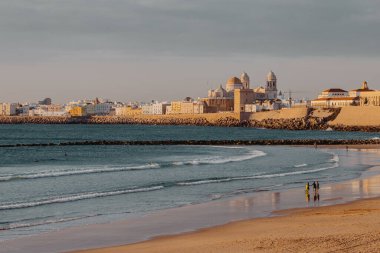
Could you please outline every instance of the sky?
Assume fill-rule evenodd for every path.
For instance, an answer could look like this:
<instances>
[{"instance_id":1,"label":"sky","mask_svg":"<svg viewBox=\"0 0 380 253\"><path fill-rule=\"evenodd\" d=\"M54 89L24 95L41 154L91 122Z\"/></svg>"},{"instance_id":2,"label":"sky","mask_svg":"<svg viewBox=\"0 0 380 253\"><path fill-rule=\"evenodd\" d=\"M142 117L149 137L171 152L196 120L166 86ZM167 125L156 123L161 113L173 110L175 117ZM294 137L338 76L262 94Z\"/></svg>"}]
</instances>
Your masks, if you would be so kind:
<instances>
[{"instance_id":1,"label":"sky","mask_svg":"<svg viewBox=\"0 0 380 253\"><path fill-rule=\"evenodd\" d=\"M225 83L230 76L239 76L244 71L250 75L252 87L264 85L267 72L273 70L278 78L278 89L285 91L291 90L296 98L314 98L323 88L338 87L346 89L358 88L363 80L367 80L370 88L380 89L380 73L379 69L380 51L380 1L373 0L169 0L0 0L0 102L34 102L50 96L56 104L78 99L101 97L123 102L132 101L168 100L179 99L189 96L194 98L207 96L207 90Z\"/></svg>"}]
</instances>

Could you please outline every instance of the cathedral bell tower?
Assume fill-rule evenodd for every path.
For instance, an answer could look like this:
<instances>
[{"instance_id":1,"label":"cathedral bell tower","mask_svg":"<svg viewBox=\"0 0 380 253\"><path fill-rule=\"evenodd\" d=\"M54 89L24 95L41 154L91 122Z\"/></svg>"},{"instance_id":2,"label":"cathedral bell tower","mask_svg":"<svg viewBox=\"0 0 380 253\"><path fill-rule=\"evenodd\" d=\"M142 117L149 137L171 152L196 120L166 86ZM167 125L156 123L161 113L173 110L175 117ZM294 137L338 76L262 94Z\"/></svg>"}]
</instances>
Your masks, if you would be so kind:
<instances>
[{"instance_id":1,"label":"cathedral bell tower","mask_svg":"<svg viewBox=\"0 0 380 253\"><path fill-rule=\"evenodd\" d=\"M243 85L244 90L245 89L249 89L250 87L250 79L247 73L245 72L244 71L241 75L241 78L240 79Z\"/></svg>"},{"instance_id":2,"label":"cathedral bell tower","mask_svg":"<svg viewBox=\"0 0 380 253\"><path fill-rule=\"evenodd\" d=\"M267 76L266 88L265 89L267 94L267 98L270 99L276 99L277 97L277 78L273 71L270 71Z\"/></svg>"}]
</instances>

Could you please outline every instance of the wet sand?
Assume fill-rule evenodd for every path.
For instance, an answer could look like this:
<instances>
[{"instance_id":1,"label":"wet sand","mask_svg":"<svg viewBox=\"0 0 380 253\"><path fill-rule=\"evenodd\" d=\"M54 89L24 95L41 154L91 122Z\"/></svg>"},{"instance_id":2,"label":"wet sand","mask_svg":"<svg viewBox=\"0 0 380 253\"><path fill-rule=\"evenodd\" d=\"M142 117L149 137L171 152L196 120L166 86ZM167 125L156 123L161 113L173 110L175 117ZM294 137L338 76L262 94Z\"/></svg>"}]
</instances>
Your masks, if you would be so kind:
<instances>
[{"instance_id":1,"label":"wet sand","mask_svg":"<svg viewBox=\"0 0 380 253\"><path fill-rule=\"evenodd\" d=\"M84 251L88 253L101 253L108 252L112 253L131 252L138 253L169 252L193 252L227 253L234 252L380 252L380 198L356 201L352 203L318 208L287 211L286 216L280 217L256 219L238 222L186 234L175 236L163 237L141 243L124 246Z\"/></svg>"},{"instance_id":2,"label":"wet sand","mask_svg":"<svg viewBox=\"0 0 380 253\"><path fill-rule=\"evenodd\" d=\"M314 201L312 192L309 200L302 188L279 191L265 191L202 204L186 206L157 212L112 223L90 225L70 228L29 237L1 242L0 252L60 252L94 248L98 249L83 252L253 252L293 252L312 251L317 252L334 251L344 247L344 252L348 252L355 242L366 251L378 246L375 242L380 239L380 231L376 230L380 222L380 199L363 200L380 196L380 167L376 167L379 163L379 150L372 149L367 152L352 151L353 156L347 161L350 163L367 164L374 167L364 173L360 178L339 183L321 185L320 200ZM109 247L115 245L127 245L119 247ZM350 204L343 204L351 201L357 201ZM292 208L292 211L279 211ZM267 218L272 215L281 217ZM180 234L175 236L162 236ZM151 238L157 238L145 242Z\"/></svg>"}]
</instances>

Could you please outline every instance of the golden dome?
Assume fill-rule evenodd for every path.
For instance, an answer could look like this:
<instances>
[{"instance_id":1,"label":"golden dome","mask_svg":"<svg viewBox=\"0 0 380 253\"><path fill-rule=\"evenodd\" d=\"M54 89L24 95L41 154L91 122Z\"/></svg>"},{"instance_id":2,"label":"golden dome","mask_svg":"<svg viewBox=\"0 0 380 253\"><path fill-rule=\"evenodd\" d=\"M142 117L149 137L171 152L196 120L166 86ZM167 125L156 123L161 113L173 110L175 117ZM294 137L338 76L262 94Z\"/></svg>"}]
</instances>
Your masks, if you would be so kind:
<instances>
[{"instance_id":1,"label":"golden dome","mask_svg":"<svg viewBox=\"0 0 380 253\"><path fill-rule=\"evenodd\" d=\"M241 80L239 78L235 77L232 77L228 79L227 84L242 84Z\"/></svg>"}]
</instances>

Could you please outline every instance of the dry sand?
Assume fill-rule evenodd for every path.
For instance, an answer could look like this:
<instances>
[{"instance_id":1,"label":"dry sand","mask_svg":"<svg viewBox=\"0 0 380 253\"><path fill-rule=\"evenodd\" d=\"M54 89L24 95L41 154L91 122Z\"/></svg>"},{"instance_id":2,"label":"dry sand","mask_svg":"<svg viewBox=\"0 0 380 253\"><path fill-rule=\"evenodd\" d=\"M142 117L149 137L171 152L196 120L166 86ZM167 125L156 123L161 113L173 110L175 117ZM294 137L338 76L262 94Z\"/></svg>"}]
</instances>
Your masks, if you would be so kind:
<instances>
[{"instance_id":1,"label":"dry sand","mask_svg":"<svg viewBox=\"0 0 380 253\"><path fill-rule=\"evenodd\" d=\"M152 252L163 252L167 253L174 252L210 253L253 252L380 252L380 199L362 200L347 204L309 209L287 211L285 216L269 218L255 219L246 221L236 222L221 226L181 235L157 238L146 242L116 247L84 251L83 252L89 253L112 252L110 253L123 252L145 253Z\"/></svg>"}]
</instances>

